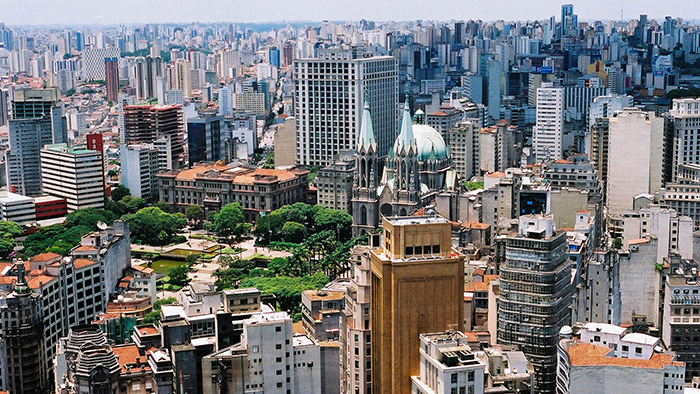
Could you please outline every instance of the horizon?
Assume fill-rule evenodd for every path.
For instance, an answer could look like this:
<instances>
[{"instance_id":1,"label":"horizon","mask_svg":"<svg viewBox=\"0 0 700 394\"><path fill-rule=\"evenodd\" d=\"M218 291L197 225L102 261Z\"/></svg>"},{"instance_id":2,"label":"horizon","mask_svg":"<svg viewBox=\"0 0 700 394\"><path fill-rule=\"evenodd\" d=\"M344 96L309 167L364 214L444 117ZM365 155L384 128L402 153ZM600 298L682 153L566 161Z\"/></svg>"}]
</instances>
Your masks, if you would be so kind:
<instances>
[{"instance_id":1,"label":"horizon","mask_svg":"<svg viewBox=\"0 0 700 394\"><path fill-rule=\"evenodd\" d=\"M650 20L662 20L667 16L694 22L700 20L700 6L695 0L680 0L668 5L637 3L625 5L622 16L623 0L615 0L612 7L602 7L593 0L554 3L540 0L499 0L495 3L484 0L472 0L468 3L460 3L455 0L441 0L424 11L419 0L385 0L380 3L363 0L353 3L337 1L308 0L291 5L275 0L264 0L244 5L225 2L221 0L205 0L192 4L184 0L153 0L143 4L135 0L124 0L117 8L108 3L80 0L26 0L22 1L12 1L4 7L1 23L11 26L24 27L81 26L109 27L122 25L167 24L179 25L196 23L207 24L231 23L256 25L263 24L284 24L319 23L325 20L342 23L366 20L383 23L424 21L477 20L485 22L503 21L507 22L547 20L553 15L559 21L562 4L572 3L580 21L623 22L637 19L641 13L648 15ZM230 18L221 18L223 14L231 14ZM134 9L144 10L138 13L130 12ZM34 9L28 14L27 9Z\"/></svg>"}]
</instances>

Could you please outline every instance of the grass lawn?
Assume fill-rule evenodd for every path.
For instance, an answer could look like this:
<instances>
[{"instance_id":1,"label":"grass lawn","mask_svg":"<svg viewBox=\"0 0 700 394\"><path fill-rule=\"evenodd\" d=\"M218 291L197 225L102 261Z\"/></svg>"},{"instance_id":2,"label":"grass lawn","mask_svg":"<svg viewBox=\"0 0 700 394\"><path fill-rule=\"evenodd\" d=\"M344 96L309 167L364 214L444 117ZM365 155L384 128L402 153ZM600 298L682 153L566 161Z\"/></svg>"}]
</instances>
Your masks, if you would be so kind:
<instances>
[{"instance_id":1,"label":"grass lawn","mask_svg":"<svg viewBox=\"0 0 700 394\"><path fill-rule=\"evenodd\" d=\"M159 259L152 262L151 268L155 271L159 273L167 276L169 269L178 266L187 264L183 261L163 259Z\"/></svg>"}]
</instances>

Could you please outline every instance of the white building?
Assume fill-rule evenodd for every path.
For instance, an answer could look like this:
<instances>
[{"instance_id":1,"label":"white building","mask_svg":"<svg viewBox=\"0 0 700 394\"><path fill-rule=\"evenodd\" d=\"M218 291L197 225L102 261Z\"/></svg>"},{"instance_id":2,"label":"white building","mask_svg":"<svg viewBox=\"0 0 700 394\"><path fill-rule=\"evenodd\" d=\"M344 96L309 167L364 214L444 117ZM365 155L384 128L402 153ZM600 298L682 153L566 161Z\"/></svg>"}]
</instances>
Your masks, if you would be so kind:
<instances>
[{"instance_id":1,"label":"white building","mask_svg":"<svg viewBox=\"0 0 700 394\"><path fill-rule=\"evenodd\" d=\"M218 114L225 117L228 116L233 116L233 111L232 92L230 87L223 87L218 89L218 93L219 109Z\"/></svg>"},{"instance_id":2,"label":"white building","mask_svg":"<svg viewBox=\"0 0 700 394\"><path fill-rule=\"evenodd\" d=\"M561 331L562 338L557 344L557 394L584 394L625 392L647 394L657 393L670 394L682 394L684 389L685 363L676 361L674 355L666 352L660 344L660 339L645 334L629 333L623 328L607 324L588 323L577 333L567 326L563 327Z\"/></svg>"},{"instance_id":3,"label":"white building","mask_svg":"<svg viewBox=\"0 0 700 394\"><path fill-rule=\"evenodd\" d=\"M360 49L331 49L320 52L318 58L299 59L294 61L296 138L297 143L296 156L297 164L325 167L331 164L335 155L341 150L347 149L354 150L358 138L365 97L369 100L379 155L385 156L396 138L398 127L398 64L396 58L389 56L365 57ZM338 99L339 93L344 99Z\"/></svg>"},{"instance_id":4,"label":"white building","mask_svg":"<svg viewBox=\"0 0 700 394\"><path fill-rule=\"evenodd\" d=\"M429 334L420 334L420 376L411 376L412 384L411 394L446 394L461 393L484 394L484 380L485 366L467 344L469 338L462 332L455 331Z\"/></svg>"},{"instance_id":5,"label":"white building","mask_svg":"<svg viewBox=\"0 0 700 394\"><path fill-rule=\"evenodd\" d=\"M623 215L623 242L625 247L629 246L630 240L642 239L647 234L657 237L658 241L657 263L662 263L664 258L673 253L677 253L686 259L691 259L693 255L693 234L694 224L692 219L686 216L681 216L673 209L662 207L654 204L648 207L642 208L637 212L628 212Z\"/></svg>"},{"instance_id":6,"label":"white building","mask_svg":"<svg viewBox=\"0 0 700 394\"><path fill-rule=\"evenodd\" d=\"M52 144L44 147L41 151L42 187L45 194L66 199L69 212L90 207L99 208L104 207L104 195L105 190L104 167L102 152L88 150L83 147L68 147L64 144Z\"/></svg>"},{"instance_id":7,"label":"white building","mask_svg":"<svg viewBox=\"0 0 700 394\"><path fill-rule=\"evenodd\" d=\"M588 125L589 129L594 124L596 119L601 118L609 118L613 117L615 112L623 110L625 108L629 108L633 106L633 96L610 94L608 95L600 96L593 99L592 103L590 104L589 117L589 121Z\"/></svg>"},{"instance_id":8,"label":"white building","mask_svg":"<svg viewBox=\"0 0 700 394\"><path fill-rule=\"evenodd\" d=\"M632 209L634 198L641 194L655 194L661 188L662 172L663 134L664 121L652 113L644 112L638 109L626 108L609 120L608 171L606 182L606 194L608 210L611 215L621 215Z\"/></svg>"},{"instance_id":9,"label":"white building","mask_svg":"<svg viewBox=\"0 0 700 394\"><path fill-rule=\"evenodd\" d=\"M36 221L36 212L34 200L33 198L5 191L0 191L0 220L7 221L12 221L16 222L20 225Z\"/></svg>"},{"instance_id":10,"label":"white building","mask_svg":"<svg viewBox=\"0 0 700 394\"><path fill-rule=\"evenodd\" d=\"M255 315L244 321L241 343L228 347L204 357L202 361L202 374L203 392L208 393L221 392L225 390L230 393L300 394L313 393L321 393L321 372L320 349L318 342L306 335L293 335L292 320L286 312L269 312Z\"/></svg>"},{"instance_id":11,"label":"white building","mask_svg":"<svg viewBox=\"0 0 700 394\"><path fill-rule=\"evenodd\" d=\"M562 88L556 87L549 83L543 83L543 87L537 89L536 122L533 131L533 151L537 161L548 160L556 160L562 158L562 152L563 148L562 143L563 136L564 112L564 92Z\"/></svg>"},{"instance_id":12,"label":"white building","mask_svg":"<svg viewBox=\"0 0 700 394\"><path fill-rule=\"evenodd\" d=\"M680 165L687 164L700 164L700 134L697 133L700 126L700 98L685 98L683 99L674 99L672 108L669 112L666 122L673 131L673 142L674 140L672 165L673 175L673 180L676 181L678 177L676 170Z\"/></svg>"},{"instance_id":13,"label":"white building","mask_svg":"<svg viewBox=\"0 0 700 394\"><path fill-rule=\"evenodd\" d=\"M159 163L160 150L156 149L152 144L138 144L134 145L123 145L120 147L121 151L121 183L130 190L133 197L140 197L144 199L149 199L154 196L157 191L157 181L156 174L161 170Z\"/></svg>"}]
</instances>

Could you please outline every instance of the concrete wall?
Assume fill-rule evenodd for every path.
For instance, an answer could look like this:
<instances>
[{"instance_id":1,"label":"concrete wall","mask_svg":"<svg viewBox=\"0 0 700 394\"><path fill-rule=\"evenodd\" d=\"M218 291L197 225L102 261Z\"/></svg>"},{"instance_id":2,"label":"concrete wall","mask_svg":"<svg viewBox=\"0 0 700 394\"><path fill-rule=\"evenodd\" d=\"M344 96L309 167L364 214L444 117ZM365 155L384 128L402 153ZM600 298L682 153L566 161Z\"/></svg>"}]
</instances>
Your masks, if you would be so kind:
<instances>
[{"instance_id":1,"label":"concrete wall","mask_svg":"<svg viewBox=\"0 0 700 394\"><path fill-rule=\"evenodd\" d=\"M647 321L658 327L659 323L659 272L656 268L658 243L656 237L651 237L648 242L631 246L630 251L621 253L619 264L621 307L621 314L620 325L631 324L632 313L647 316Z\"/></svg>"}]
</instances>

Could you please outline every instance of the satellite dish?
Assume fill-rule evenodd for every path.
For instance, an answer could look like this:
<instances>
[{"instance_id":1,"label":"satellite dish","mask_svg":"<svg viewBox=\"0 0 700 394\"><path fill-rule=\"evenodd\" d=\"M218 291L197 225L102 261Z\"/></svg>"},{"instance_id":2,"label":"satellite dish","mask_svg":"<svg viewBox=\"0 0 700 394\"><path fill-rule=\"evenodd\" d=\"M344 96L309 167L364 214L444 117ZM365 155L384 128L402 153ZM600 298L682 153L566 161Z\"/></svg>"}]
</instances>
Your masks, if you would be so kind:
<instances>
[{"instance_id":1,"label":"satellite dish","mask_svg":"<svg viewBox=\"0 0 700 394\"><path fill-rule=\"evenodd\" d=\"M108 225L101 221L98 221L96 225L101 230L106 230L108 227Z\"/></svg>"}]
</instances>

